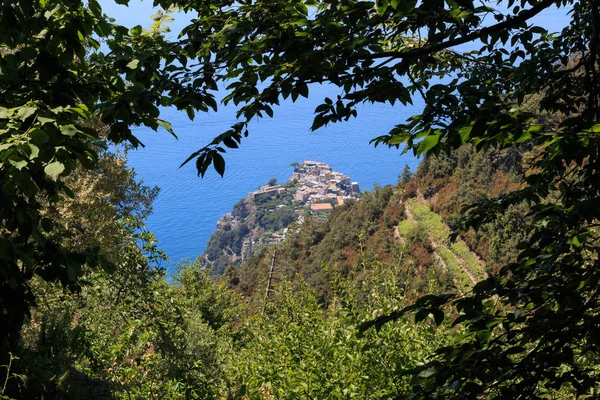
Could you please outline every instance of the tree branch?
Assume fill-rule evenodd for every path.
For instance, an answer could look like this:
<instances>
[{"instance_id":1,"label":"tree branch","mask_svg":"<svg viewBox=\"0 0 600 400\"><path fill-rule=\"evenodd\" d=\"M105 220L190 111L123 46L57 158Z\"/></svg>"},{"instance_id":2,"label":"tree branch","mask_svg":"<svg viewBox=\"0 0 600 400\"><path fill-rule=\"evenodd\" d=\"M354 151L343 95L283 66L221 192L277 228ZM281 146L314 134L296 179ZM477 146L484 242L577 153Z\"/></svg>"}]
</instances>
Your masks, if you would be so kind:
<instances>
[{"instance_id":1,"label":"tree branch","mask_svg":"<svg viewBox=\"0 0 600 400\"><path fill-rule=\"evenodd\" d=\"M448 41L413 49L406 51L395 51L376 53L356 58L360 59L375 59L388 57L401 58L413 58L431 54L432 53L450 48L459 45L464 44L490 34L514 27L530 19L555 3L555 0L544 0L530 9L521 12L516 16L508 16L505 21L499 23L488 27L476 30L469 34Z\"/></svg>"}]
</instances>

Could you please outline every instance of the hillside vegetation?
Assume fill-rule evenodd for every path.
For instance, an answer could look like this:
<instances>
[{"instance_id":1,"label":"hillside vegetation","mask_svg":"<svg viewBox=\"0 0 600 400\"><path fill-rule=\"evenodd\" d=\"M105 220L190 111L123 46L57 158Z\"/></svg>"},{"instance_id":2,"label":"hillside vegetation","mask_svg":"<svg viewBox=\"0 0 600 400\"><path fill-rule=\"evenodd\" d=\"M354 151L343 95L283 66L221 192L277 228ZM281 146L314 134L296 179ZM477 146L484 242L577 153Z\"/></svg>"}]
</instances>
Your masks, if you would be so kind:
<instances>
[{"instance_id":1,"label":"hillside vegetation","mask_svg":"<svg viewBox=\"0 0 600 400\"><path fill-rule=\"evenodd\" d=\"M461 238L452 242L446 218L432 211L432 204L439 206L441 195L468 166L456 161L440 180L445 182L428 201L419 194L433 192L420 183L435 161L422 164L414 178L396 186L380 187L335 209L325 220L307 215L302 224L292 224L284 241L265 248L236 267L230 265L222 276L214 281L213 272L198 264L182 265L171 283L159 265L162 256L149 237L143 254L130 250L120 267L127 280L115 286L109 274L90 272L87 278L95 284L83 287L79 293L66 295L41 281L35 288L45 300L35 309L31 322L24 328L22 349L6 374L14 384L13 396L56 398L87 396L98 398L216 398L344 398L348 396L380 398L410 393L410 379L400 371L414 368L436 348L457 339L450 326L435 327L438 316L419 315L426 323L417 325L411 317L359 335L358 324L392 312L426 294L470 291L475 281L485 276L487 258L482 260ZM480 184L487 181L464 183L484 194L487 189ZM505 175L504 164L490 176ZM233 210L244 214L239 203Z\"/></svg>"},{"instance_id":2,"label":"hillside vegetation","mask_svg":"<svg viewBox=\"0 0 600 400\"><path fill-rule=\"evenodd\" d=\"M196 1L154 0L157 11L149 28L120 26L95 0L16 0L0 4L0 398L4 399L280 399L328 398L495 399L596 399L600 392L600 0L453 1L343 0ZM239 218L223 224L202 263L183 264L169 277L162 265L168 259L144 225L157 191L138 182L124 160L129 148L143 146L133 127L141 126L177 135L170 123L160 118L166 108L177 109L193 120L197 114L229 106L236 115L229 128L208 139L180 165L191 163L202 178L212 168L223 177L229 152L243 145L264 118L273 118L281 102L315 95L315 85L332 86L338 97L321 99L314 111L311 130L357 117L364 104L384 103L393 106L394 126L386 132L374 127L372 143L410 152L423 160L415 174L405 168L396 187L377 187L359 200L348 199L359 189L341 174L330 189L327 168L312 161L296 171L323 178L304 186L324 189L313 197L312 211L333 210L329 216L299 218L289 204L271 204L285 189L272 184L255 192L268 209L238 203ZM552 32L540 24L545 12L562 12L566 21ZM187 12L181 31L169 33L171 20ZM268 239L246 253L251 232ZM274 231L289 223L285 237ZM314 195L298 190L299 199ZM241 215L254 211L246 222Z\"/></svg>"},{"instance_id":3,"label":"hillside vegetation","mask_svg":"<svg viewBox=\"0 0 600 400\"><path fill-rule=\"evenodd\" d=\"M242 199L233 206L233 210L220 218L201 259L202 263L213 270L216 275L222 274L227 267L237 267L244 259L257 253L264 248L281 242L287 235L289 226L295 222L302 223L306 217L312 216L320 221L324 221L333 207L360 196L358 184L352 184L349 177L335 171L327 164L306 159L303 163L293 162L294 171L286 184L278 185L276 179L271 179L268 184L249 194L248 198ZM312 208L326 205L325 210Z\"/></svg>"}]
</instances>

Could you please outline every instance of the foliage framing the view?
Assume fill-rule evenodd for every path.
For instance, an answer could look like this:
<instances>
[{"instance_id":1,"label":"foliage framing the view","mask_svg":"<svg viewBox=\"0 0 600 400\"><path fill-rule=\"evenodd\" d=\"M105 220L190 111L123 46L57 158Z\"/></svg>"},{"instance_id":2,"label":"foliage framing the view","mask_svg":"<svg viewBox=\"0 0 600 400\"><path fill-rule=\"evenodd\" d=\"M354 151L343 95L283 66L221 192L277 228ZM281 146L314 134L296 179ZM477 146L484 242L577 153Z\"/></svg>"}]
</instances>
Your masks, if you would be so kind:
<instances>
[{"instance_id":1,"label":"foliage framing the view","mask_svg":"<svg viewBox=\"0 0 600 400\"><path fill-rule=\"evenodd\" d=\"M3 89L0 95L0 185L2 189L0 255L0 346L14 346L24 318L34 301L28 282L35 276L76 289L84 266L112 269L112 264L97 247L74 249L62 246L60 237L55 237L55 224L60 222L42 214L44 204L57 202L61 194L74 195L64 178L80 165L85 169L95 169L98 156L96 146L101 143L100 132L106 126L108 139L114 143L128 142L136 146L141 143L131 134L131 126L142 124L155 129L161 126L172 133L171 125L159 119L159 106L184 104L201 109L204 89L193 85L186 78L174 73L179 67L172 67L181 48L170 46L162 36L169 18L159 13L151 30L144 32L140 26L129 29L115 24L103 13L97 1L65 1L24 1L5 3L0 7L0 82ZM209 105L215 106L209 97Z\"/></svg>"},{"instance_id":2,"label":"foliage framing the view","mask_svg":"<svg viewBox=\"0 0 600 400\"><path fill-rule=\"evenodd\" d=\"M191 156L202 175L211 164L223 175L225 147L237 148L252 118L272 115L282 98L308 96L310 83L330 83L342 89L339 99L327 99L317 108L313 128L355 117L357 105L363 102L411 103L416 95L426 103L423 111L374 141L413 150L417 154L433 154L469 143L483 150L533 143L541 149L524 189L471 207L459 227L477 228L511 206L527 202L531 210L532 232L517 262L504 266L499 274L479 283L470 296L425 297L408 309L373 321L376 327L410 310L419 309L418 320L432 313L439 321L440 307L451 300L461 313L457 320L471 331L466 341L442 349L428 364L411 371L415 377L415 394L424 398L440 397L536 398L556 390L572 390L581 396L595 396L600 375L596 369L600 300L597 286L600 276L596 231L599 191L600 76L597 70L600 45L600 1L552 1L548 0L477 4L468 0L386 1L302 1L214 2L154 1L165 8L173 6L199 14L176 41L169 42L160 35L166 16L159 12L152 31L117 26L104 15L96 1L30 1L8 2L0 7L1 84L0 105L0 182L2 189L0 256L0 327L3 341L12 344L33 300L28 281L35 275L76 288L84 265L110 267L97 250L70 251L52 236L53 220L41 216L40 196L48 196L51 202L68 189L62 179L80 163L92 169L97 155L91 146L98 133L83 123L94 115L109 127L109 140L139 144L129 127L136 124L171 129L169 124L158 119L158 106L175 106L189 113L217 108L213 93L219 80L228 83L224 100L239 105L239 123ZM569 25L557 35L531 24L532 17L554 6L570 14ZM523 101L533 96L539 97L539 108L524 112ZM103 42L110 51L100 51Z\"/></svg>"}]
</instances>

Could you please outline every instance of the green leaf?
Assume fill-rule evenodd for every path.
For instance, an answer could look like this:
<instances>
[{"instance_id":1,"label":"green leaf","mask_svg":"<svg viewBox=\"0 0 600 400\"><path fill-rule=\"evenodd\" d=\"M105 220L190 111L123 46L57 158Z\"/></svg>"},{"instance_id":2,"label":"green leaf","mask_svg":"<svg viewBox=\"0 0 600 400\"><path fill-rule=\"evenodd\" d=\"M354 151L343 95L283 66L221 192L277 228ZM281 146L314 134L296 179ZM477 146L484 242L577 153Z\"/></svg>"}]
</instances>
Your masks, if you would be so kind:
<instances>
[{"instance_id":1,"label":"green leaf","mask_svg":"<svg viewBox=\"0 0 600 400\"><path fill-rule=\"evenodd\" d=\"M541 27L537 26L534 26L530 28L530 32L538 34L546 34L548 31L545 29Z\"/></svg>"},{"instance_id":2,"label":"green leaf","mask_svg":"<svg viewBox=\"0 0 600 400\"><path fill-rule=\"evenodd\" d=\"M427 378L432 376L436 374L437 373L437 369L434 367L430 367L432 368L428 368L420 372L418 376L422 378Z\"/></svg>"},{"instance_id":3,"label":"green leaf","mask_svg":"<svg viewBox=\"0 0 600 400\"><path fill-rule=\"evenodd\" d=\"M225 161L223 157L218 153L215 152L213 155L213 164L215 169L222 177L224 176L225 168Z\"/></svg>"},{"instance_id":4,"label":"green leaf","mask_svg":"<svg viewBox=\"0 0 600 400\"><path fill-rule=\"evenodd\" d=\"M130 29L130 31L131 35L136 36L140 35L143 31L143 29L141 25L137 25Z\"/></svg>"},{"instance_id":5,"label":"green leaf","mask_svg":"<svg viewBox=\"0 0 600 400\"><path fill-rule=\"evenodd\" d=\"M533 135L540 134L544 131L544 126L542 125L532 125L528 130L529 133Z\"/></svg>"},{"instance_id":6,"label":"green leaf","mask_svg":"<svg viewBox=\"0 0 600 400\"><path fill-rule=\"evenodd\" d=\"M20 120L24 121L36 112L36 108L26 106L19 108L17 115Z\"/></svg>"},{"instance_id":7,"label":"green leaf","mask_svg":"<svg viewBox=\"0 0 600 400\"><path fill-rule=\"evenodd\" d=\"M75 136L78 130L77 129L74 125L70 124L66 125L60 126L60 130L63 135L71 137Z\"/></svg>"},{"instance_id":8,"label":"green leaf","mask_svg":"<svg viewBox=\"0 0 600 400\"><path fill-rule=\"evenodd\" d=\"M193 121L195 117L195 111L193 107L188 107L186 108L186 112L187 114L189 119Z\"/></svg>"},{"instance_id":9,"label":"green leaf","mask_svg":"<svg viewBox=\"0 0 600 400\"><path fill-rule=\"evenodd\" d=\"M56 121L54 118L44 117L39 115L38 120L42 126L43 125L48 123L52 123Z\"/></svg>"},{"instance_id":10,"label":"green leaf","mask_svg":"<svg viewBox=\"0 0 600 400\"><path fill-rule=\"evenodd\" d=\"M164 15L163 11L162 10L158 10L156 14L152 15L151 16L150 18L154 21L159 21Z\"/></svg>"},{"instance_id":11,"label":"green leaf","mask_svg":"<svg viewBox=\"0 0 600 400\"><path fill-rule=\"evenodd\" d=\"M523 131L521 135L519 137L515 142L516 143L522 143L532 138L533 136L530 131Z\"/></svg>"},{"instance_id":12,"label":"green leaf","mask_svg":"<svg viewBox=\"0 0 600 400\"><path fill-rule=\"evenodd\" d=\"M426 319L430 314L430 310L428 309L420 309L415 315L415 323L418 323Z\"/></svg>"},{"instance_id":13,"label":"green leaf","mask_svg":"<svg viewBox=\"0 0 600 400\"><path fill-rule=\"evenodd\" d=\"M49 164L44 168L45 173L54 181L56 181L60 175L65 169L65 165L60 162L56 161Z\"/></svg>"},{"instance_id":14,"label":"green leaf","mask_svg":"<svg viewBox=\"0 0 600 400\"><path fill-rule=\"evenodd\" d=\"M88 119L92 116L87 106L83 104L79 104L78 106L74 107L72 107L66 110L67 111L78 115L84 119Z\"/></svg>"},{"instance_id":15,"label":"green leaf","mask_svg":"<svg viewBox=\"0 0 600 400\"><path fill-rule=\"evenodd\" d=\"M318 114L320 115L315 116L313 123L310 129L312 130L310 131L314 131L319 128L325 125L326 123L326 121L323 115Z\"/></svg>"},{"instance_id":16,"label":"green leaf","mask_svg":"<svg viewBox=\"0 0 600 400\"><path fill-rule=\"evenodd\" d=\"M306 16L308 15L308 7L305 5L301 3L299 3L295 5L295 9L303 15Z\"/></svg>"},{"instance_id":17,"label":"green leaf","mask_svg":"<svg viewBox=\"0 0 600 400\"><path fill-rule=\"evenodd\" d=\"M237 148L239 147L236 141L229 137L227 137L223 139L223 144L228 147L231 148Z\"/></svg>"},{"instance_id":18,"label":"green leaf","mask_svg":"<svg viewBox=\"0 0 600 400\"><path fill-rule=\"evenodd\" d=\"M38 157L40 150L38 149L40 148L35 145L30 143L29 146L30 152L29 159L32 160Z\"/></svg>"},{"instance_id":19,"label":"green leaf","mask_svg":"<svg viewBox=\"0 0 600 400\"><path fill-rule=\"evenodd\" d=\"M13 159L9 160L10 164L12 165L19 170L20 170L24 167L27 166L28 162L25 160L11 160Z\"/></svg>"},{"instance_id":20,"label":"green leaf","mask_svg":"<svg viewBox=\"0 0 600 400\"><path fill-rule=\"evenodd\" d=\"M47 19L49 19L61 8L61 4L57 4L52 10L49 10L44 13L44 17Z\"/></svg>"},{"instance_id":21,"label":"green leaf","mask_svg":"<svg viewBox=\"0 0 600 400\"><path fill-rule=\"evenodd\" d=\"M459 129L459 136L461 137L461 141L465 144L468 140L470 136L473 126L466 126Z\"/></svg>"},{"instance_id":22,"label":"green leaf","mask_svg":"<svg viewBox=\"0 0 600 400\"><path fill-rule=\"evenodd\" d=\"M156 121L158 124L159 125L165 129L172 135L176 138L177 138L177 136L173 130L172 128L172 124L166 121L160 119L156 119Z\"/></svg>"},{"instance_id":23,"label":"green leaf","mask_svg":"<svg viewBox=\"0 0 600 400\"><path fill-rule=\"evenodd\" d=\"M434 148L434 147L438 145L441 134L437 133L438 134L429 135L424 138L419 144L417 150L419 155L427 152Z\"/></svg>"},{"instance_id":24,"label":"green leaf","mask_svg":"<svg viewBox=\"0 0 600 400\"><path fill-rule=\"evenodd\" d=\"M387 9L389 4L388 0L376 0L375 7L378 13L380 14L384 14Z\"/></svg>"},{"instance_id":25,"label":"green leaf","mask_svg":"<svg viewBox=\"0 0 600 400\"><path fill-rule=\"evenodd\" d=\"M491 331L487 330L483 330L476 332L476 339L480 342L486 342L491 336Z\"/></svg>"},{"instance_id":26,"label":"green leaf","mask_svg":"<svg viewBox=\"0 0 600 400\"><path fill-rule=\"evenodd\" d=\"M307 84L303 82L298 85L298 91L300 95L306 98L308 98L309 93L309 89Z\"/></svg>"},{"instance_id":27,"label":"green leaf","mask_svg":"<svg viewBox=\"0 0 600 400\"><path fill-rule=\"evenodd\" d=\"M15 146L16 145L12 142L7 142L9 143L4 143L0 144L0 151L3 151Z\"/></svg>"},{"instance_id":28,"label":"green leaf","mask_svg":"<svg viewBox=\"0 0 600 400\"><path fill-rule=\"evenodd\" d=\"M410 137L410 133L406 132L406 133L397 134L392 136L388 141L387 139L387 144L391 146L392 145L398 145L406 142Z\"/></svg>"},{"instance_id":29,"label":"green leaf","mask_svg":"<svg viewBox=\"0 0 600 400\"><path fill-rule=\"evenodd\" d=\"M137 69L139 62L139 60L137 59L133 59L133 60L129 62L126 66L127 68L132 69Z\"/></svg>"},{"instance_id":30,"label":"green leaf","mask_svg":"<svg viewBox=\"0 0 600 400\"><path fill-rule=\"evenodd\" d=\"M191 160L199 155L203 150L198 150L190 155L179 167L180 168L184 166L186 164Z\"/></svg>"},{"instance_id":31,"label":"green leaf","mask_svg":"<svg viewBox=\"0 0 600 400\"><path fill-rule=\"evenodd\" d=\"M29 130L29 135L33 141L39 144L43 144L48 142L49 141L49 137L47 133L41 129L37 128L36 128Z\"/></svg>"}]
</instances>

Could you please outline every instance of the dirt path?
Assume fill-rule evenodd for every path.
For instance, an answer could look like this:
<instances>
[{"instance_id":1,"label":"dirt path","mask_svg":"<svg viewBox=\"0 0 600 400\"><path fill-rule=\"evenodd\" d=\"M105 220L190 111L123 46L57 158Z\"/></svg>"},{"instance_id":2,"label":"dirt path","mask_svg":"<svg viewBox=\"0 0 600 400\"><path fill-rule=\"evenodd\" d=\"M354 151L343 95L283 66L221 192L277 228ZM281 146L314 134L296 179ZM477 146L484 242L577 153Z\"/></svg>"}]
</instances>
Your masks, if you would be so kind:
<instances>
[{"instance_id":1,"label":"dirt path","mask_svg":"<svg viewBox=\"0 0 600 400\"><path fill-rule=\"evenodd\" d=\"M399 240L404 240L400 237L402 236L399 234L398 226L396 225L393 232L394 239Z\"/></svg>"},{"instance_id":2,"label":"dirt path","mask_svg":"<svg viewBox=\"0 0 600 400\"><path fill-rule=\"evenodd\" d=\"M402 202L402 203L405 207L405 212L407 219L408 220L412 222L414 224L416 224L416 222L413 214L409 204L406 202Z\"/></svg>"},{"instance_id":3,"label":"dirt path","mask_svg":"<svg viewBox=\"0 0 600 400\"><path fill-rule=\"evenodd\" d=\"M408 207L410 207L405 202L401 201L400 200L400 204L405 206L405 212L404 212L408 221L409 221L414 225L416 225L416 222L412 213ZM400 234L398 229L398 225L397 224L394 228L394 232L393 234L395 239L399 240L403 242L404 242L404 240Z\"/></svg>"},{"instance_id":4,"label":"dirt path","mask_svg":"<svg viewBox=\"0 0 600 400\"><path fill-rule=\"evenodd\" d=\"M447 269L448 269L446 264L442 258L438 253L434 251L433 253L436 259L439 263L443 272L446 273L447 273Z\"/></svg>"}]
</instances>

